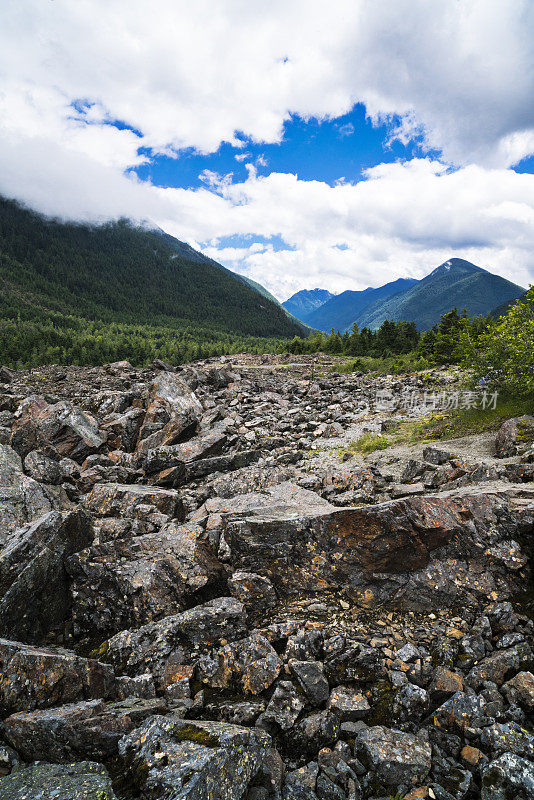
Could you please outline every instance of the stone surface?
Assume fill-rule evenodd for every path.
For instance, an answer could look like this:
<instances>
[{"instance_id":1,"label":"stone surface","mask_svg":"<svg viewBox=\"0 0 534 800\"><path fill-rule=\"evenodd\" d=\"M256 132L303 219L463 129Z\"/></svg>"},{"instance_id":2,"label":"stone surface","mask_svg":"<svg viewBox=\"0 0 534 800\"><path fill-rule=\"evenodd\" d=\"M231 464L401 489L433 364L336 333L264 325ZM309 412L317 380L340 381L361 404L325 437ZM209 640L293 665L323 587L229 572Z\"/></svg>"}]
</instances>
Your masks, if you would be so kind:
<instances>
[{"instance_id":1,"label":"stone surface","mask_svg":"<svg viewBox=\"0 0 534 800\"><path fill-rule=\"evenodd\" d=\"M109 705L101 700L91 700L50 709L17 713L4 720L0 727L2 735L26 761L38 760L59 763L80 760L105 761L118 755L118 742L123 736L139 726L146 718L166 710L162 700L141 700L134 698Z\"/></svg>"},{"instance_id":2,"label":"stone surface","mask_svg":"<svg viewBox=\"0 0 534 800\"><path fill-rule=\"evenodd\" d=\"M175 797L181 800L241 800L245 795L249 785L260 769L262 760L270 745L270 737L263 731L229 725L224 723L184 720L173 716L167 717L155 716L120 742L120 751L132 777L144 797Z\"/></svg>"},{"instance_id":3,"label":"stone surface","mask_svg":"<svg viewBox=\"0 0 534 800\"><path fill-rule=\"evenodd\" d=\"M52 511L26 526L14 532L0 552L0 634L36 644L53 631L61 634L70 614L71 604L68 575L65 566L66 558L92 543L93 535L90 519L82 510L67 512Z\"/></svg>"},{"instance_id":4,"label":"stone surface","mask_svg":"<svg viewBox=\"0 0 534 800\"><path fill-rule=\"evenodd\" d=\"M112 668L95 660L82 658L69 651L59 649L28 646L20 643L0 639L0 713L7 714L18 711L49 707L83 699L109 697L114 691L114 674Z\"/></svg>"},{"instance_id":5,"label":"stone surface","mask_svg":"<svg viewBox=\"0 0 534 800\"><path fill-rule=\"evenodd\" d=\"M89 762L81 762L76 764L64 765L40 763L30 765L19 771L0 779L0 800L57 800L113 800L117 800L112 788L111 780L105 768L100 764Z\"/></svg>"},{"instance_id":6,"label":"stone surface","mask_svg":"<svg viewBox=\"0 0 534 800\"><path fill-rule=\"evenodd\" d=\"M195 524L180 525L172 523L159 532L129 539L120 539L94 546L71 557L68 561L68 568L72 578L73 594L73 618L76 632L94 641L101 640L127 628L138 627L176 612L199 593L216 587L222 579L222 566L205 539L203 529Z\"/></svg>"},{"instance_id":7,"label":"stone surface","mask_svg":"<svg viewBox=\"0 0 534 800\"><path fill-rule=\"evenodd\" d=\"M431 748L427 742L410 734L380 726L364 729L359 736L357 742L359 757L372 768L377 780L386 787L396 787L400 785L419 785L424 781L431 768Z\"/></svg>"}]
</instances>

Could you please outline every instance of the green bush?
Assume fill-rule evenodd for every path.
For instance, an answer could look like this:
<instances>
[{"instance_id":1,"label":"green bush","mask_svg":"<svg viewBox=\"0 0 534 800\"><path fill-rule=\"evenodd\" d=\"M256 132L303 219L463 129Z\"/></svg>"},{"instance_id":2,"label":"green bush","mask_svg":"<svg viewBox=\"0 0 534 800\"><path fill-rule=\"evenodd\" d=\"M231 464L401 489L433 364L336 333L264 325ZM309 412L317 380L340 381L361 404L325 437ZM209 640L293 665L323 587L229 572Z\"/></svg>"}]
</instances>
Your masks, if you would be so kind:
<instances>
[{"instance_id":1,"label":"green bush","mask_svg":"<svg viewBox=\"0 0 534 800\"><path fill-rule=\"evenodd\" d=\"M534 395L534 285L513 305L505 316L500 317L494 326L488 328L475 339L466 331L462 338L462 346L465 364L473 369L475 381L482 382L502 392L523 397L528 397Z\"/></svg>"}]
</instances>

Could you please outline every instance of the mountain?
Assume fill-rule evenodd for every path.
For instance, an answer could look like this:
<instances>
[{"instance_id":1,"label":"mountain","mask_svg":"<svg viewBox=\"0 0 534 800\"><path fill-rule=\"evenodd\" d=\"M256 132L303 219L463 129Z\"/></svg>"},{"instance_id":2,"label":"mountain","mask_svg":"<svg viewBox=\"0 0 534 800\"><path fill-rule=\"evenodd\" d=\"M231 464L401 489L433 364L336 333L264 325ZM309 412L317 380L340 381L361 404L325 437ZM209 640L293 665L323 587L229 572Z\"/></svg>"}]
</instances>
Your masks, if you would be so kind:
<instances>
[{"instance_id":1,"label":"mountain","mask_svg":"<svg viewBox=\"0 0 534 800\"><path fill-rule=\"evenodd\" d=\"M417 281L413 279L405 279L401 278L377 288L370 288L360 291L354 291L348 290L332 298L308 315L306 322L313 327L328 332L332 329L343 331L350 329L354 321L358 320L358 315L371 304L379 302L393 295L398 296L410 289Z\"/></svg>"},{"instance_id":2,"label":"mountain","mask_svg":"<svg viewBox=\"0 0 534 800\"><path fill-rule=\"evenodd\" d=\"M490 312L490 316L496 319L507 314L511 307L516 301L517 299L526 300L526 291L518 298L514 298L503 303L502 303Z\"/></svg>"},{"instance_id":3,"label":"mountain","mask_svg":"<svg viewBox=\"0 0 534 800\"><path fill-rule=\"evenodd\" d=\"M317 288L312 290L301 290L282 303L282 306L292 315L303 322L307 322L310 315L318 308L335 296L327 290Z\"/></svg>"},{"instance_id":4,"label":"mountain","mask_svg":"<svg viewBox=\"0 0 534 800\"><path fill-rule=\"evenodd\" d=\"M455 307L459 310L466 308L470 317L489 313L500 304L519 297L525 290L521 287L499 276L493 274L463 259L451 258L404 292L370 304L359 313L356 320L360 328L366 326L376 330L386 319L395 321L406 320L415 322L418 329L422 331L427 330L440 321L440 316Z\"/></svg>"},{"instance_id":5,"label":"mountain","mask_svg":"<svg viewBox=\"0 0 534 800\"><path fill-rule=\"evenodd\" d=\"M85 319L119 323L166 326L184 330L193 325L212 331L260 337L292 337L308 330L303 325L289 318L278 303L248 284L246 280L163 232L133 225L125 220L96 226L68 223L48 219L9 200L0 199L0 313L4 316L15 307L27 316L30 311L75 315Z\"/></svg>"}]
</instances>

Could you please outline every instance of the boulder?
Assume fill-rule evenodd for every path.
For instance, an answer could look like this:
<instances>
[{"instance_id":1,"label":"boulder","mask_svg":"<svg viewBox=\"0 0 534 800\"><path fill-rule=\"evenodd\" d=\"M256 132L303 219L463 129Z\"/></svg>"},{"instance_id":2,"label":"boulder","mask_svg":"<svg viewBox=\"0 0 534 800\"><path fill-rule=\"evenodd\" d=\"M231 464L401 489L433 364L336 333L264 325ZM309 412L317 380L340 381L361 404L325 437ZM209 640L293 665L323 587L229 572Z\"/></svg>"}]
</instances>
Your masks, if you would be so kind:
<instances>
[{"instance_id":1,"label":"boulder","mask_svg":"<svg viewBox=\"0 0 534 800\"><path fill-rule=\"evenodd\" d=\"M491 681L500 686L505 680L508 674L512 672L516 672L531 665L533 658L532 648L525 642L521 642L510 648L499 650L493 653L479 662L468 674L468 682L475 687L485 681Z\"/></svg>"},{"instance_id":2,"label":"boulder","mask_svg":"<svg viewBox=\"0 0 534 800\"><path fill-rule=\"evenodd\" d=\"M65 566L68 557L91 544L93 535L89 517L81 510L68 512L51 511L30 524L14 532L0 552L0 635L18 637L22 642L37 643L52 632L61 634L70 614L71 604L68 575Z\"/></svg>"},{"instance_id":3,"label":"boulder","mask_svg":"<svg viewBox=\"0 0 534 800\"><path fill-rule=\"evenodd\" d=\"M513 704L519 704L529 710L534 709L534 675L530 672L523 671L517 674L503 685L502 689L509 702Z\"/></svg>"},{"instance_id":4,"label":"boulder","mask_svg":"<svg viewBox=\"0 0 534 800\"><path fill-rule=\"evenodd\" d=\"M157 533L126 539L118 539L94 546L71 557L68 561L68 569L72 577L73 597L73 617L76 634L97 642L122 630L138 627L170 615L193 601L196 595L217 588L223 577L223 569L204 537L204 530L196 524L179 525L172 523Z\"/></svg>"},{"instance_id":5,"label":"boulder","mask_svg":"<svg viewBox=\"0 0 534 800\"><path fill-rule=\"evenodd\" d=\"M50 800L57 798L61 800L107 800L116 800L111 781L106 769L102 765L91 762L80 762L75 764L64 765L41 763L32 764L0 780L0 800Z\"/></svg>"},{"instance_id":6,"label":"boulder","mask_svg":"<svg viewBox=\"0 0 534 800\"><path fill-rule=\"evenodd\" d=\"M227 501L219 498L207 501L197 515L216 513L223 519L224 538L231 551L230 561L235 570L256 572L269 578L280 597L303 591L342 590L357 601L369 605L389 601L412 606L435 599L435 575L423 573L431 561L433 551L451 544L451 573L449 577L438 564L439 576L447 581L438 597L447 606L448 591L458 571L458 556L480 558L480 543L486 531L489 542L498 509L504 506L504 499L494 494L410 497L360 508L336 508L309 491L284 484L257 494L239 496ZM473 570L472 585L481 598L487 597L488 587L481 587L480 568ZM462 576L453 598L461 602L466 595L465 580ZM493 581L488 566L487 581ZM418 583L414 583L409 573L414 573Z\"/></svg>"},{"instance_id":7,"label":"boulder","mask_svg":"<svg viewBox=\"0 0 534 800\"><path fill-rule=\"evenodd\" d=\"M147 671L153 674L160 685L169 683L174 676L180 677L183 673L180 667L191 662L193 652L214 646L223 639L230 641L244 636L246 629L243 605L233 598L218 598L183 612L146 625L135 631L121 631L102 646L102 658L111 663L117 670L131 676L141 675Z\"/></svg>"},{"instance_id":8,"label":"boulder","mask_svg":"<svg viewBox=\"0 0 534 800\"><path fill-rule=\"evenodd\" d=\"M269 579L254 573L244 572L237 572L234 573L228 582L229 589L233 596L244 604L248 611L259 613L263 613L268 609L276 606L277 600L276 593L272 584Z\"/></svg>"},{"instance_id":9,"label":"boulder","mask_svg":"<svg viewBox=\"0 0 534 800\"><path fill-rule=\"evenodd\" d=\"M329 696L329 685L324 673L323 663L316 661L300 661L295 659L291 659L288 664L290 672L294 675L301 687L308 700L315 706L320 706L325 703Z\"/></svg>"},{"instance_id":10,"label":"boulder","mask_svg":"<svg viewBox=\"0 0 534 800\"><path fill-rule=\"evenodd\" d=\"M251 782L259 771L270 746L270 738L267 733L258 729L245 728L218 722L184 720L172 715L167 717L157 716L153 717L122 740L119 745L120 753L132 779L143 797L150 798L163 797L174 797L181 800L240 800L244 797Z\"/></svg>"},{"instance_id":11,"label":"boulder","mask_svg":"<svg viewBox=\"0 0 534 800\"><path fill-rule=\"evenodd\" d=\"M376 726L363 730L358 737L356 744L358 756L373 774L374 778L382 785L386 787L397 787L401 785L415 786L423 783L431 768L431 748L428 742L422 737L417 737L411 734L381 726Z\"/></svg>"},{"instance_id":12,"label":"boulder","mask_svg":"<svg viewBox=\"0 0 534 800\"><path fill-rule=\"evenodd\" d=\"M339 686L332 690L328 702L328 708L339 717L342 722L349 721L354 721L364 719L368 714L371 708L366 698L359 692L353 689L343 686Z\"/></svg>"},{"instance_id":13,"label":"boulder","mask_svg":"<svg viewBox=\"0 0 534 800\"><path fill-rule=\"evenodd\" d=\"M202 406L185 382L174 373L168 372L162 372L156 378L150 388L149 403L142 427L139 433L139 438L136 449L140 453L147 453L149 449L175 444L185 434L194 430L202 411Z\"/></svg>"},{"instance_id":14,"label":"boulder","mask_svg":"<svg viewBox=\"0 0 534 800\"><path fill-rule=\"evenodd\" d=\"M30 477L24 474L20 457L10 446L0 444L0 507L2 515L0 522L0 546L4 545L8 540L11 533L21 526L46 513L60 507L64 504L68 505L67 497L62 490L42 485Z\"/></svg>"},{"instance_id":15,"label":"boulder","mask_svg":"<svg viewBox=\"0 0 534 800\"><path fill-rule=\"evenodd\" d=\"M482 771L482 779L481 796L482 800L527 800L534 796L534 763L511 753L506 753L485 766Z\"/></svg>"},{"instance_id":16,"label":"boulder","mask_svg":"<svg viewBox=\"0 0 534 800\"><path fill-rule=\"evenodd\" d=\"M127 485L114 483L99 483L92 489L85 502L85 507L93 514L98 517L109 517L134 518L156 512L163 514L172 519L177 518L183 520L183 507L179 493L171 489L159 488L138 484Z\"/></svg>"},{"instance_id":17,"label":"boulder","mask_svg":"<svg viewBox=\"0 0 534 800\"><path fill-rule=\"evenodd\" d=\"M223 647L201 657L198 662L197 669L199 680L211 687L220 688L238 687L247 694L259 694L269 687L277 677L282 668L283 664L276 651L264 637L254 632L251 636Z\"/></svg>"},{"instance_id":18,"label":"boulder","mask_svg":"<svg viewBox=\"0 0 534 800\"><path fill-rule=\"evenodd\" d=\"M26 761L36 760L60 763L86 759L98 761L105 761L118 755L118 742L123 736L139 726L148 717L165 711L165 703L161 700L143 700L132 698L120 702L108 704L99 699L70 704L50 709L16 713L4 720L0 727L3 736Z\"/></svg>"},{"instance_id":19,"label":"boulder","mask_svg":"<svg viewBox=\"0 0 534 800\"><path fill-rule=\"evenodd\" d=\"M23 458L31 451L50 445L62 457L68 457L81 464L87 456L100 451L104 446L107 436L101 432L94 417L67 401L63 401L50 405L43 398L33 397L22 403L18 410L12 428L10 444Z\"/></svg>"},{"instance_id":20,"label":"boulder","mask_svg":"<svg viewBox=\"0 0 534 800\"><path fill-rule=\"evenodd\" d=\"M4 715L23 710L28 711L40 708L44 708L85 699L110 697L114 690L114 673L112 667L92 659L83 658L68 650L53 648L34 647L16 642L0 639L0 673L2 677L0 684L0 713Z\"/></svg>"},{"instance_id":21,"label":"boulder","mask_svg":"<svg viewBox=\"0 0 534 800\"><path fill-rule=\"evenodd\" d=\"M434 724L438 727L442 728L446 730L456 731L463 733L466 728L478 728L487 723L487 719L484 699L475 695L469 695L463 692L456 692L452 697L435 710L434 715Z\"/></svg>"},{"instance_id":22,"label":"boulder","mask_svg":"<svg viewBox=\"0 0 534 800\"><path fill-rule=\"evenodd\" d=\"M59 485L64 478L64 475L57 460L48 456L44 450L33 450L24 458L24 469L26 474L39 482L52 485Z\"/></svg>"},{"instance_id":23,"label":"boulder","mask_svg":"<svg viewBox=\"0 0 534 800\"><path fill-rule=\"evenodd\" d=\"M504 422L499 429L495 441L495 453L498 458L503 458L515 456L518 452L529 449L534 441L534 417L526 415L524 416L510 419Z\"/></svg>"}]
</instances>

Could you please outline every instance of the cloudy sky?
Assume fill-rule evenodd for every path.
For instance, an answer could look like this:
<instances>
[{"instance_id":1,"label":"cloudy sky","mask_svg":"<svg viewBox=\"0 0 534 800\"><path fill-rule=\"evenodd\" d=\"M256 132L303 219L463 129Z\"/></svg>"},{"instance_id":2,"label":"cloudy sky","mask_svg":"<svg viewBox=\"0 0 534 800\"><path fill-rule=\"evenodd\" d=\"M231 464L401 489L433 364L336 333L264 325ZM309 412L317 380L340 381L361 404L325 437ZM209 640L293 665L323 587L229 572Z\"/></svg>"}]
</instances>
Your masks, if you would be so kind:
<instances>
[{"instance_id":1,"label":"cloudy sky","mask_svg":"<svg viewBox=\"0 0 534 800\"><path fill-rule=\"evenodd\" d=\"M526 0L212 0L2 0L0 11L0 192L45 213L70 219L96 221L123 216L154 222L233 269L258 280L282 300L300 288L359 289L401 276L420 277L452 255L463 257L524 285L534 278L534 2Z\"/></svg>"}]
</instances>

